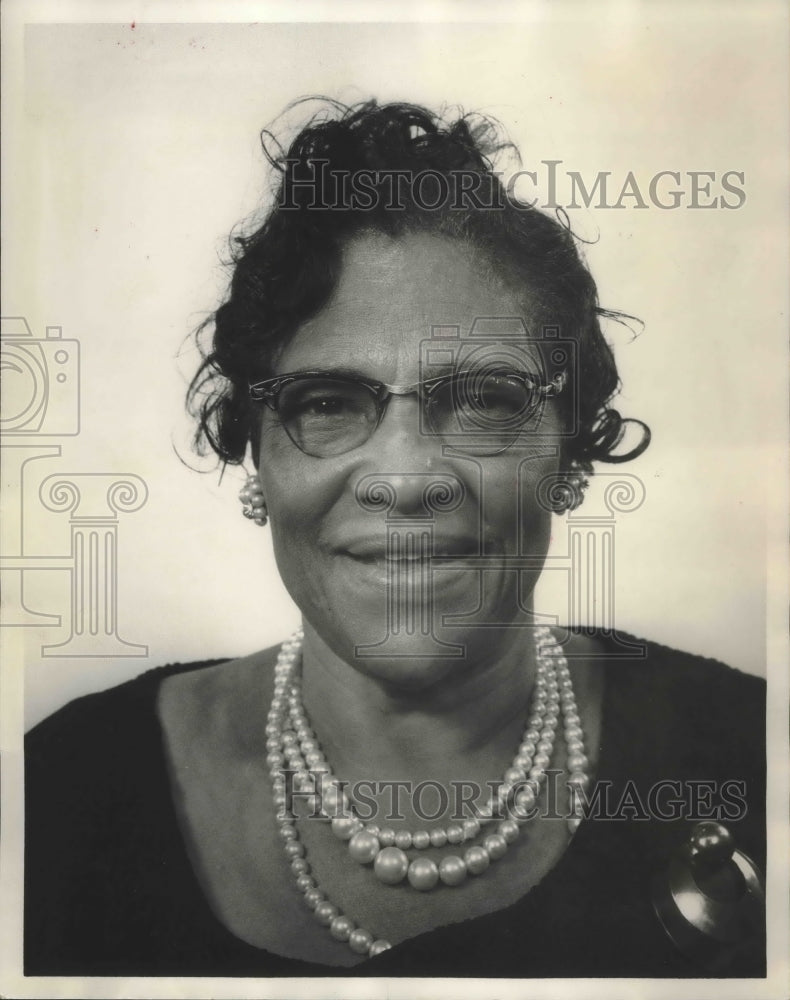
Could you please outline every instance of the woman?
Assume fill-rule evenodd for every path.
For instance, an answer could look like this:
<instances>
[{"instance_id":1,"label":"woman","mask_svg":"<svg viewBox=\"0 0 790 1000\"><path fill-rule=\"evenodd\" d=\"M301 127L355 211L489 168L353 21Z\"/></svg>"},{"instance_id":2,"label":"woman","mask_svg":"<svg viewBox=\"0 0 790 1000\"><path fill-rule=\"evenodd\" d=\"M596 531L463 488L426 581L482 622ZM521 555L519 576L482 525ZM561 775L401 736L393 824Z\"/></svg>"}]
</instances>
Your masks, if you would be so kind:
<instances>
[{"instance_id":1,"label":"woman","mask_svg":"<svg viewBox=\"0 0 790 1000\"><path fill-rule=\"evenodd\" d=\"M515 199L490 166L499 144L493 124L469 119L447 123L420 107L370 104L331 108L304 127L286 153L269 154L280 175L275 205L254 233L238 240L230 295L214 316L212 348L191 387L199 437L226 463L255 465L240 499L254 524L271 527L279 572L303 614L304 630L278 648L233 661L161 668L116 689L75 701L30 733L27 764L26 973L213 975L671 976L763 974L757 865L764 855L761 682L714 663L644 642L630 661L610 633L582 634L542 627L531 597L548 551L552 516L579 504L594 462L624 462L646 448L650 432L635 420L636 443L624 444L628 423L609 404L619 384L612 354L601 333L596 288L566 226ZM697 923L681 909L684 886L705 914Z\"/></svg>"}]
</instances>

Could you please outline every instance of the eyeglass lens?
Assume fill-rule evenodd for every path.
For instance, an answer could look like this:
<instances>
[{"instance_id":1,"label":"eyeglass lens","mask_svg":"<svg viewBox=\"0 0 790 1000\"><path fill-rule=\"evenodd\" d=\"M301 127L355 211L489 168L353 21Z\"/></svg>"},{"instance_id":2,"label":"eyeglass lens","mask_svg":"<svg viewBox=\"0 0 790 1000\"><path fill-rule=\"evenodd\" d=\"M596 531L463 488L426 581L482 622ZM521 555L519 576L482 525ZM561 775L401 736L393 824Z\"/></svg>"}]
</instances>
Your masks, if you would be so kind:
<instances>
[{"instance_id":1,"label":"eyeglass lens","mask_svg":"<svg viewBox=\"0 0 790 1000\"><path fill-rule=\"evenodd\" d=\"M495 454L510 444L536 408L540 396L528 382L503 373L483 371L448 380L423 396L425 425L421 432L439 436L460 449L474 455ZM364 444L376 429L383 404L372 388L351 379L311 377L287 383L280 392L277 409L281 421L290 437L300 449L311 456L326 457L340 455Z\"/></svg>"},{"instance_id":2,"label":"eyeglass lens","mask_svg":"<svg viewBox=\"0 0 790 1000\"><path fill-rule=\"evenodd\" d=\"M378 422L378 401L369 388L358 382L342 379L324 379L316 377L292 382L285 385L279 395L278 412L286 431L297 446L307 454L319 457L329 457L345 453L361 445L371 436Z\"/></svg>"}]
</instances>

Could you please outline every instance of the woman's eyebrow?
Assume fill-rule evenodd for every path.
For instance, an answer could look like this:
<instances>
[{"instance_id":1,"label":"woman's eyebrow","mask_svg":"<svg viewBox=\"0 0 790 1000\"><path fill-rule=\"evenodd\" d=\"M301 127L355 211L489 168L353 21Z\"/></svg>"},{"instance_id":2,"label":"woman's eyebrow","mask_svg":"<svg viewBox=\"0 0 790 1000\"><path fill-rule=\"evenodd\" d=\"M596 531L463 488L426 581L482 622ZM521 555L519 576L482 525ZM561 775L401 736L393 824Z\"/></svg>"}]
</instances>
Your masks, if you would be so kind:
<instances>
[{"instance_id":1,"label":"woman's eyebrow","mask_svg":"<svg viewBox=\"0 0 790 1000\"><path fill-rule=\"evenodd\" d=\"M382 381L362 370L353 366L328 364L326 365L317 365L295 370L290 370L275 374L273 378L283 378L287 376L304 375L343 377L372 382Z\"/></svg>"},{"instance_id":2,"label":"woman's eyebrow","mask_svg":"<svg viewBox=\"0 0 790 1000\"><path fill-rule=\"evenodd\" d=\"M360 368L343 364L334 365L330 363L325 365L285 371L272 376L272 378L283 378L291 376L313 375L319 377L349 378L369 383L388 384ZM456 360L424 362L421 366L419 377L415 383L441 377L477 372L481 366L470 363L460 363ZM497 371L505 371L532 373L527 365L509 364L504 361L494 367Z\"/></svg>"},{"instance_id":3,"label":"woman's eyebrow","mask_svg":"<svg viewBox=\"0 0 790 1000\"><path fill-rule=\"evenodd\" d=\"M371 382L382 382L383 380L373 375L367 370L352 365L327 363L298 369L285 371L274 375L273 378L281 378L292 375L318 375L353 378ZM456 373L467 370L454 362L422 363L421 368L421 373L430 373L422 377L432 377Z\"/></svg>"},{"instance_id":4,"label":"woman's eyebrow","mask_svg":"<svg viewBox=\"0 0 790 1000\"><path fill-rule=\"evenodd\" d=\"M282 378L288 375L312 375L332 377L341 377L361 380L367 382L386 384L383 380L372 375L368 371L352 366L330 364L326 366L319 366L302 369L295 371L284 372L276 377ZM417 382L442 376L458 374L472 370L468 367L460 366L455 362L443 362L439 364L422 364Z\"/></svg>"}]
</instances>

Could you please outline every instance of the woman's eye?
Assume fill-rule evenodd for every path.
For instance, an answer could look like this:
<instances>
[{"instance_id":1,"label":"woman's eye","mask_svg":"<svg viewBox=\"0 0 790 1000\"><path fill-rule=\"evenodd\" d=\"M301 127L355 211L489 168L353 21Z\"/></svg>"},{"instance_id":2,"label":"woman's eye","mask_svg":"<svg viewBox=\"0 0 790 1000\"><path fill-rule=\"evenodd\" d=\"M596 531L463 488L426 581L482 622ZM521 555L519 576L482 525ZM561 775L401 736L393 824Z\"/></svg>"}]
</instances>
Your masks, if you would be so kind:
<instances>
[{"instance_id":1,"label":"woman's eye","mask_svg":"<svg viewBox=\"0 0 790 1000\"><path fill-rule=\"evenodd\" d=\"M494 375L472 383L468 388L462 403L466 407L505 418L523 412L529 400L529 391L524 382L511 377Z\"/></svg>"},{"instance_id":2,"label":"woman's eye","mask_svg":"<svg viewBox=\"0 0 790 1000\"><path fill-rule=\"evenodd\" d=\"M320 397L306 400L303 406L303 412L310 415L327 416L342 414L347 407L345 400L339 397Z\"/></svg>"},{"instance_id":3,"label":"woman's eye","mask_svg":"<svg viewBox=\"0 0 790 1000\"><path fill-rule=\"evenodd\" d=\"M373 405L370 399L357 393L337 392L333 391L310 394L303 397L296 404L289 408L290 415L303 420L307 419L318 420L357 420L369 416L369 411Z\"/></svg>"}]
</instances>

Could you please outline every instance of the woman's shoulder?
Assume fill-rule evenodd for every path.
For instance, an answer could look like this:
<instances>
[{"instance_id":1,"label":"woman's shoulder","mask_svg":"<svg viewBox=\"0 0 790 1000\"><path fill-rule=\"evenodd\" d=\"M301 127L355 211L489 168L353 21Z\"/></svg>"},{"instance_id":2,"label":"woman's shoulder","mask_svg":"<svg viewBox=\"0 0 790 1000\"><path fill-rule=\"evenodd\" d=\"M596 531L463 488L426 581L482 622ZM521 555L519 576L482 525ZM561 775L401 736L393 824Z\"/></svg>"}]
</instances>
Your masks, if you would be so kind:
<instances>
[{"instance_id":1,"label":"woman's shoulder","mask_svg":"<svg viewBox=\"0 0 790 1000\"><path fill-rule=\"evenodd\" d=\"M79 696L68 702L32 727L25 736L26 752L28 756L40 749L67 740L90 743L92 753L97 753L96 738L103 730L107 735L120 735L119 727L138 726L144 717L155 718L157 706L163 688L172 684L179 690L204 687L216 683L219 675L236 674L241 666L254 663L257 669L267 670L276 660L276 646L241 659L218 658L189 662L177 662L151 668L133 678L113 686Z\"/></svg>"},{"instance_id":2,"label":"woman's shoulder","mask_svg":"<svg viewBox=\"0 0 790 1000\"><path fill-rule=\"evenodd\" d=\"M572 629L569 649L591 661L599 660L605 670L608 682L634 698L657 697L662 693L677 700L679 704L695 703L703 691L707 698L729 702L735 694L740 694L750 702L764 701L766 683L764 678L735 668L713 657L694 653L625 632L596 629Z\"/></svg>"},{"instance_id":3,"label":"woman's shoulder","mask_svg":"<svg viewBox=\"0 0 790 1000\"><path fill-rule=\"evenodd\" d=\"M178 695L207 682L216 684L223 671L235 672L244 661L214 660L160 666L124 683L74 699L33 728L26 736L25 761L25 929L26 968L29 974L77 974L118 960L126 971L137 948L148 954L150 962L173 963L179 959L167 951L175 925L186 926L202 940L216 941L216 929L195 883L178 822L165 748L167 737L161 714L162 695L172 683ZM257 654L259 666L269 662L268 654ZM189 944L189 931L178 936Z\"/></svg>"},{"instance_id":4,"label":"woman's shoulder","mask_svg":"<svg viewBox=\"0 0 790 1000\"><path fill-rule=\"evenodd\" d=\"M198 745L207 756L215 755L218 759L254 757L265 753L265 720L274 687L274 668L279 647L273 647L244 657L227 661L204 670L181 672L170 675L162 682L157 701L157 713L166 744L169 759L180 756L189 757Z\"/></svg>"},{"instance_id":5,"label":"woman's shoulder","mask_svg":"<svg viewBox=\"0 0 790 1000\"><path fill-rule=\"evenodd\" d=\"M765 681L716 660L629 634L581 630L568 644L568 657L585 654L582 669L597 661L604 680L599 766L590 797L595 818L613 820L608 826L627 825L637 846L638 868L644 877L665 867L667 860L688 838L696 823L710 820L725 824L737 846L763 868L765 863L765 792L766 784ZM601 836L597 842L605 853L616 840ZM606 823L594 823L599 832L607 828Z\"/></svg>"},{"instance_id":6,"label":"woman's shoulder","mask_svg":"<svg viewBox=\"0 0 790 1000\"><path fill-rule=\"evenodd\" d=\"M763 858L766 763L766 684L763 678L734 669L718 660L629 635L608 633L594 637L604 663L605 685L603 736L608 774L618 786L639 788L639 794L665 794L669 787L679 790L695 819L735 819L734 825L738 838L759 859ZM737 799L737 808L728 806L727 799Z\"/></svg>"},{"instance_id":7,"label":"woman's shoulder","mask_svg":"<svg viewBox=\"0 0 790 1000\"><path fill-rule=\"evenodd\" d=\"M766 679L741 671L714 659L625 633L599 630L577 630L567 644L569 661L576 655L583 668L595 667L603 676L604 700L604 724L609 740L623 744L622 749L632 761L641 753L658 768L670 756L718 762L724 769L733 758L740 764L749 758L757 768L765 762Z\"/></svg>"},{"instance_id":8,"label":"woman's shoulder","mask_svg":"<svg viewBox=\"0 0 790 1000\"><path fill-rule=\"evenodd\" d=\"M638 731L640 739L649 741L652 759L660 761L662 744L682 755L693 748L695 757L719 760L723 768L734 758L740 762L751 756L757 766L765 757L766 682L764 678L738 670L714 658L692 653L628 634L598 633L596 643L604 662L610 726L616 724L621 733Z\"/></svg>"},{"instance_id":9,"label":"woman's shoulder","mask_svg":"<svg viewBox=\"0 0 790 1000\"><path fill-rule=\"evenodd\" d=\"M98 731L104 730L109 734L116 731L118 726L126 720L138 722L141 715L153 709L161 685L169 677L205 670L225 661L219 659L185 663L173 663L149 669L133 678L107 688L81 695L69 701L32 727L25 735L27 756L49 745L63 742L67 737L87 742L95 740ZM97 748L94 742L92 748L94 754Z\"/></svg>"}]
</instances>

